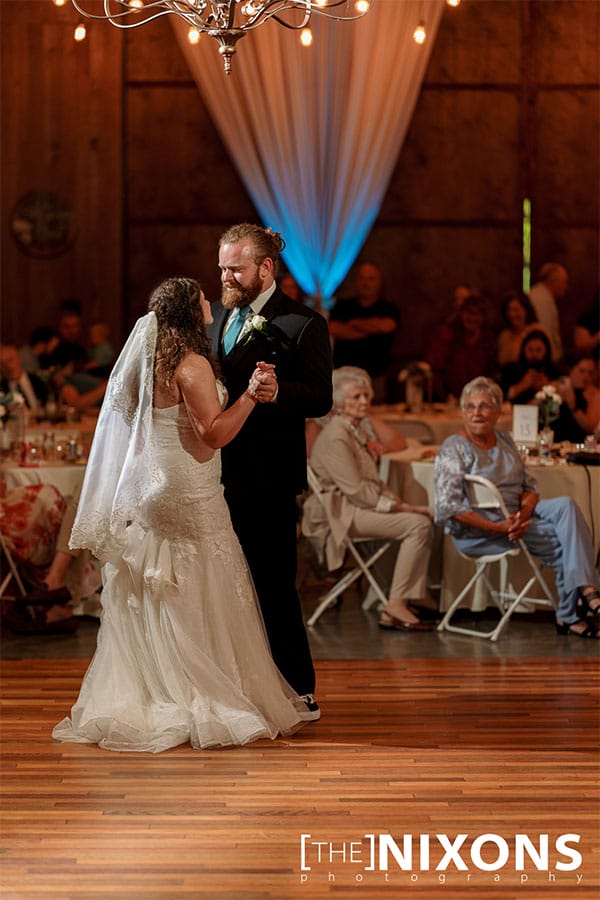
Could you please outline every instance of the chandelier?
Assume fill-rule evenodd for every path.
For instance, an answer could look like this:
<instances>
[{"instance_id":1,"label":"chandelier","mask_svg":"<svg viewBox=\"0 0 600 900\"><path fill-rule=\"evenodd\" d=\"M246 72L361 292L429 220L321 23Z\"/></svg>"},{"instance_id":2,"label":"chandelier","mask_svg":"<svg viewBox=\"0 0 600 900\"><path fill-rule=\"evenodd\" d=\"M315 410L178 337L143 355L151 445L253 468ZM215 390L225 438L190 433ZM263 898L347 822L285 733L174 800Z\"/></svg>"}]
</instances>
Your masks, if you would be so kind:
<instances>
[{"instance_id":1,"label":"chandelier","mask_svg":"<svg viewBox=\"0 0 600 900\"><path fill-rule=\"evenodd\" d=\"M272 18L284 27L294 30L308 29L312 13L339 21L363 18L376 0L103 0L104 13L100 14L90 12L80 7L78 0L72 0L74 7L86 18L107 20L116 27L125 28L137 27L163 15L174 14L187 21L198 34L206 33L218 41L220 53L223 57L225 74L230 74L232 58L236 51L236 43L244 35Z\"/></svg>"}]
</instances>

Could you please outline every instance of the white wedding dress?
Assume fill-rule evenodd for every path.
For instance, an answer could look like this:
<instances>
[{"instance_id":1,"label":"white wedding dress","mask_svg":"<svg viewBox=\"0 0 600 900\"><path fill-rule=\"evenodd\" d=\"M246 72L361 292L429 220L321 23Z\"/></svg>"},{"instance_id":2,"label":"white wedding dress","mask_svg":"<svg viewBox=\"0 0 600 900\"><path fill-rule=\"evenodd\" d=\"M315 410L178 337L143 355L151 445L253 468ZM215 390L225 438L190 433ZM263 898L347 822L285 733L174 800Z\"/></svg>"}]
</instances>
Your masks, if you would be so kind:
<instances>
[{"instance_id":1,"label":"white wedding dress","mask_svg":"<svg viewBox=\"0 0 600 900\"><path fill-rule=\"evenodd\" d=\"M97 648L70 716L54 727L53 737L61 741L92 742L110 750L159 752L188 741L196 748L224 747L289 733L300 724L293 692L273 664L248 567L232 527L220 480L220 454L217 450L207 463L197 458L201 445L193 431L183 404L152 411L155 444L152 470L146 473L152 484L134 520L127 525L125 551L120 558L103 566L102 616Z\"/></svg>"}]
</instances>

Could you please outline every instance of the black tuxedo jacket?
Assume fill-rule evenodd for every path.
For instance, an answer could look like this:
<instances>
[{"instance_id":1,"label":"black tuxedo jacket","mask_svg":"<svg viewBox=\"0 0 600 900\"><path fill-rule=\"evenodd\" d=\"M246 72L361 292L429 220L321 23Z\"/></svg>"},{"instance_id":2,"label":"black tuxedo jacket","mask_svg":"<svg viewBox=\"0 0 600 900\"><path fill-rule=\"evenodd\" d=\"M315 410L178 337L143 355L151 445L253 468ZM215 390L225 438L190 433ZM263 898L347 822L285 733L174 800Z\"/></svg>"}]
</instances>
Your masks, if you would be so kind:
<instances>
[{"instance_id":1,"label":"black tuxedo jacket","mask_svg":"<svg viewBox=\"0 0 600 900\"><path fill-rule=\"evenodd\" d=\"M48 391L45 382L38 376L33 373L28 373L29 380L34 393L41 405L46 403ZM0 380L0 391L6 394L9 390L9 379L2 377ZM24 398L27 406L29 406L26 396Z\"/></svg>"},{"instance_id":2,"label":"black tuxedo jacket","mask_svg":"<svg viewBox=\"0 0 600 900\"><path fill-rule=\"evenodd\" d=\"M305 419L325 415L332 408L332 367L330 342L326 321L321 315L290 299L278 287L259 313L268 321L265 331L252 331L249 337L243 336L228 355L223 354L222 338L229 311L216 301L211 308L215 320L208 328L214 355L219 361L231 404L245 391L258 361L274 363L279 387L276 402L257 405L235 439L222 450L223 482L227 490L245 489L253 484L258 492L292 489L297 495L306 487L306 464Z\"/></svg>"}]
</instances>

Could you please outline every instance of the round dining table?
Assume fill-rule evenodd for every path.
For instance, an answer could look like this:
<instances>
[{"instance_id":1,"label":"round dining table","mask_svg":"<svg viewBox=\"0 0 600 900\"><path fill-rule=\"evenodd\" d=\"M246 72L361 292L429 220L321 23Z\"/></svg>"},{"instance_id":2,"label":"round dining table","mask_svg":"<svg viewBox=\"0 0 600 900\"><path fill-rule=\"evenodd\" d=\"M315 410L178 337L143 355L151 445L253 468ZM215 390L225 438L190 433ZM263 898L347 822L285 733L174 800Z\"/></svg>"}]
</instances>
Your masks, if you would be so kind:
<instances>
[{"instance_id":1,"label":"round dining table","mask_svg":"<svg viewBox=\"0 0 600 900\"><path fill-rule=\"evenodd\" d=\"M83 480L85 472L85 461L74 463L59 461L46 462L42 461L34 465L21 465L17 462L5 461L0 464L0 479L6 486L6 490L28 485L45 484L50 484L57 488L63 496L78 496Z\"/></svg>"},{"instance_id":2,"label":"round dining table","mask_svg":"<svg viewBox=\"0 0 600 900\"><path fill-rule=\"evenodd\" d=\"M424 404L419 413L407 408L405 403L372 406L372 413L381 418L387 423L395 427L405 435L419 439L423 443L438 445L451 435L460 431L463 426L463 418L458 406L451 406L444 404ZM502 430L511 430L513 412L511 404L504 404L502 410L497 427Z\"/></svg>"}]
</instances>

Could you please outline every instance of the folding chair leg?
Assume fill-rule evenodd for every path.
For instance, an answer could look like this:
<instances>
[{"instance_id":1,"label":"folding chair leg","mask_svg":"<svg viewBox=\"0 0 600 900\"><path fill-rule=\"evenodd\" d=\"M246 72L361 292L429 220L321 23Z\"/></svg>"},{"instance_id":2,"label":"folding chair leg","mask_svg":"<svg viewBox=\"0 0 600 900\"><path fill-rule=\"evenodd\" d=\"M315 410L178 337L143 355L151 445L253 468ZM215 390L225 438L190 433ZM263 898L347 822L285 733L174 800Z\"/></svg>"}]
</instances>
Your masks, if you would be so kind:
<instances>
[{"instance_id":1,"label":"folding chair leg","mask_svg":"<svg viewBox=\"0 0 600 900\"><path fill-rule=\"evenodd\" d=\"M307 621L307 626L312 627L324 612L335 604L336 599L355 581L361 576L361 571L357 568L347 572L333 588L327 593L311 616Z\"/></svg>"},{"instance_id":2,"label":"folding chair leg","mask_svg":"<svg viewBox=\"0 0 600 900\"><path fill-rule=\"evenodd\" d=\"M5 576L0 585L0 598L5 596L5 592L11 580L14 579L21 596L26 596L27 592L10 551L6 545L4 535L0 534L0 547L2 551L2 555L6 558L10 570Z\"/></svg>"}]
</instances>

